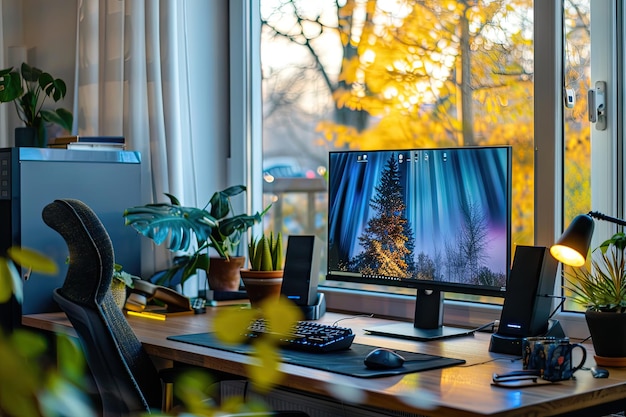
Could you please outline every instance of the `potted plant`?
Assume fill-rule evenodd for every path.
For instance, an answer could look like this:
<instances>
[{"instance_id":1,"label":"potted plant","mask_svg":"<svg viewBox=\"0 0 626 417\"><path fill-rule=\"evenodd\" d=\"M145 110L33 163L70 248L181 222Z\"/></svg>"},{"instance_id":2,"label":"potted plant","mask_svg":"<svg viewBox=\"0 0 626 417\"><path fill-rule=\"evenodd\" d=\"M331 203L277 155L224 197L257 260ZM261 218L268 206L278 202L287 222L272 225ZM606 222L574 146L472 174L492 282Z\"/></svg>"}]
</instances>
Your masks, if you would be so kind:
<instances>
[{"instance_id":1,"label":"potted plant","mask_svg":"<svg viewBox=\"0 0 626 417\"><path fill-rule=\"evenodd\" d=\"M252 237L248 246L249 251L250 271L262 272L277 271L282 271L283 267L283 250L282 233L278 232L275 237L272 231L269 236L261 235L261 237L256 238Z\"/></svg>"},{"instance_id":2,"label":"potted plant","mask_svg":"<svg viewBox=\"0 0 626 417\"><path fill-rule=\"evenodd\" d=\"M626 366L626 320L626 247L626 235L620 232L615 234L592 252L591 267L586 266L575 268L565 273L566 287L571 293L572 300L586 308L585 317L590 331L598 365L605 366Z\"/></svg>"},{"instance_id":3,"label":"potted plant","mask_svg":"<svg viewBox=\"0 0 626 417\"><path fill-rule=\"evenodd\" d=\"M139 278L123 270L122 265L116 263L114 266L113 279L111 282L111 291L114 299L117 305L121 308L123 308L126 300L127 293L125 288L133 288L133 278Z\"/></svg>"},{"instance_id":4,"label":"potted plant","mask_svg":"<svg viewBox=\"0 0 626 417\"><path fill-rule=\"evenodd\" d=\"M42 109L47 97L56 102L65 97L67 88L65 82L59 78L55 78L50 74L23 62L19 71L13 67L0 70L0 102L13 102L19 118L24 122L25 128L16 128L16 146L33 146L44 147L46 143L46 138L44 122L50 122L58 125L67 131L72 131L73 117L71 112L63 108L52 110ZM27 143L20 143L23 139Z\"/></svg>"},{"instance_id":5,"label":"potted plant","mask_svg":"<svg viewBox=\"0 0 626 417\"><path fill-rule=\"evenodd\" d=\"M276 298L280 295L283 277L283 250L282 235L280 232L275 235L272 233L268 236L263 235L257 238L251 238L248 248L248 253L250 268L241 270L240 272L244 285L252 306L255 306L263 300L270 298Z\"/></svg>"},{"instance_id":6,"label":"potted plant","mask_svg":"<svg viewBox=\"0 0 626 417\"><path fill-rule=\"evenodd\" d=\"M196 246L191 254L177 257L173 265L159 280L159 284L169 284L175 276L180 278L181 285L200 268L208 271L210 289L232 291L238 289L240 284L239 270L244 264L245 258L237 255L242 236L250 227L259 222L269 207L262 212L251 215L245 214L232 214L232 205L230 199L246 191L246 186L236 185L214 193L204 208L183 207L175 196L166 193L171 203L149 204L126 209L124 213L125 224L131 226L143 235L150 238L158 245L166 242L170 251L186 251L191 248L194 235ZM232 271L228 276L223 272L213 274L216 264L226 264ZM213 248L219 256L209 258L208 248Z\"/></svg>"},{"instance_id":7,"label":"potted plant","mask_svg":"<svg viewBox=\"0 0 626 417\"><path fill-rule=\"evenodd\" d=\"M127 287L132 288L134 287L133 278L139 278L123 270L123 266L119 264L115 263L114 265L113 276L110 287L113 298L116 304L121 308L123 308L125 303L127 294L126 289ZM69 255L66 259L66 264L69 264Z\"/></svg>"}]
</instances>

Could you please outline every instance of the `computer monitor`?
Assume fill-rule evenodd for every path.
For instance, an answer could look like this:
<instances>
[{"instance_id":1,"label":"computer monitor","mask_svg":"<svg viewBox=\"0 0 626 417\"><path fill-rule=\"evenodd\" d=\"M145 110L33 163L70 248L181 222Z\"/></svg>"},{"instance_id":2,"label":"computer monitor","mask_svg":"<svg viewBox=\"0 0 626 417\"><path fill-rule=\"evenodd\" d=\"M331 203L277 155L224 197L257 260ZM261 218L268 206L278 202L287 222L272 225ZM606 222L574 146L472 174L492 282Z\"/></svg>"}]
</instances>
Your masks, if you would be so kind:
<instances>
[{"instance_id":1,"label":"computer monitor","mask_svg":"<svg viewBox=\"0 0 626 417\"><path fill-rule=\"evenodd\" d=\"M327 280L417 288L415 322L366 329L372 333L422 340L469 334L469 330L442 326L444 292L504 297L510 268L511 248L511 147L506 146L330 152L329 158L328 256Z\"/></svg>"}]
</instances>

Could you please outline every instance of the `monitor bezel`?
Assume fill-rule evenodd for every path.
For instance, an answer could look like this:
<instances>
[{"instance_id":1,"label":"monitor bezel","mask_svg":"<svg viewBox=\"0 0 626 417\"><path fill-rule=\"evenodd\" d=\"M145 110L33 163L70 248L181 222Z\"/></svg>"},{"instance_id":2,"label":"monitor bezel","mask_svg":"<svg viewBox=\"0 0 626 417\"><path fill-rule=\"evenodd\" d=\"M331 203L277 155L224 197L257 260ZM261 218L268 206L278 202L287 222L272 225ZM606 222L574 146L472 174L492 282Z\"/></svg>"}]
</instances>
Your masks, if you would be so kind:
<instances>
[{"instance_id":1,"label":"monitor bezel","mask_svg":"<svg viewBox=\"0 0 626 417\"><path fill-rule=\"evenodd\" d=\"M367 285L373 285L415 289L420 290L432 290L458 294L462 294L495 297L506 297L506 287L480 286L467 284L425 280L379 278L368 276L353 276L346 274L337 274L330 270L330 259L328 255L326 269L326 279L327 283L338 282L348 282ZM338 150L329 152L328 175L331 176L331 158L333 154L380 152L436 151L454 150L499 149L505 149L507 153L506 193L507 245L506 253L507 263L505 282L508 283L510 276L511 254L511 245L512 239L511 235L512 193L512 145L494 145L492 146L450 147L433 147L398 149L352 150ZM328 215L330 215L332 181L328 181ZM331 237L327 241L327 253L330 253Z\"/></svg>"}]
</instances>

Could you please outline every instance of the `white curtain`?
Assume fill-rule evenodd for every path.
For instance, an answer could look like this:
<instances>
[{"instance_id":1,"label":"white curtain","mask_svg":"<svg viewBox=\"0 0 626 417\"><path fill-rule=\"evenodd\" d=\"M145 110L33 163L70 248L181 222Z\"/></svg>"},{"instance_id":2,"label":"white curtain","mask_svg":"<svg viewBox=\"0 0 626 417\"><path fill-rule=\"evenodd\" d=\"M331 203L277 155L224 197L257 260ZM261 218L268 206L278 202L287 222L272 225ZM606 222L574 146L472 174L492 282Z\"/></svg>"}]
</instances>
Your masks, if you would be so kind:
<instances>
[{"instance_id":1,"label":"white curtain","mask_svg":"<svg viewBox=\"0 0 626 417\"><path fill-rule=\"evenodd\" d=\"M188 169L184 171L180 168L190 161L184 161L182 156L190 153L190 127L189 112L181 107L188 90L186 49L184 36L186 29L184 3L176 0L161 0L157 2L148 0L83 0L79 5L77 69L78 98L76 111L79 135L125 135L129 149L141 152L146 187L151 193L149 199L162 199L163 192L170 192L191 204L194 193L183 188L183 183L193 184L193 171ZM188 178L183 178L183 172L188 173Z\"/></svg>"},{"instance_id":2,"label":"white curtain","mask_svg":"<svg viewBox=\"0 0 626 417\"><path fill-rule=\"evenodd\" d=\"M78 2L77 71L76 81L77 97L74 110L79 135L122 135L126 138L128 150L140 151L142 160L143 202L166 201L165 192L174 194L187 205L195 205L195 170L193 166L189 109L187 103L188 90L185 3L177 0L83 0ZM153 256L146 238L147 245L142 254L142 271L154 271L165 267L171 256Z\"/></svg>"}]
</instances>

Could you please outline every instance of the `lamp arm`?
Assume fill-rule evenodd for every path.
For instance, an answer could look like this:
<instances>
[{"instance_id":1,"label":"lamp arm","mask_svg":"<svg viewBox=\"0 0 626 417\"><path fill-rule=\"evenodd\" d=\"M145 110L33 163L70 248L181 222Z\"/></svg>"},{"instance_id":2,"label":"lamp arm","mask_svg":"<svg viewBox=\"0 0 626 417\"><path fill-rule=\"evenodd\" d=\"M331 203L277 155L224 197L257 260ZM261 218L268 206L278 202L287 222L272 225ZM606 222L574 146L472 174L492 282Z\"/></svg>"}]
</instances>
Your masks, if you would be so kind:
<instances>
[{"instance_id":1,"label":"lamp arm","mask_svg":"<svg viewBox=\"0 0 626 417\"><path fill-rule=\"evenodd\" d=\"M591 211L587 214L590 216L597 219L607 221L618 225L625 226L626 226L626 220L621 219L603 214L599 212Z\"/></svg>"}]
</instances>

